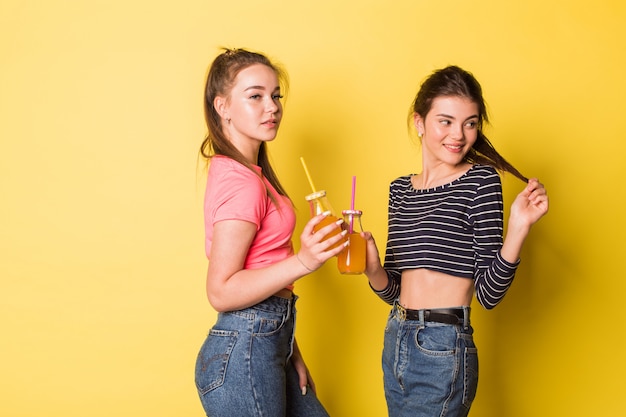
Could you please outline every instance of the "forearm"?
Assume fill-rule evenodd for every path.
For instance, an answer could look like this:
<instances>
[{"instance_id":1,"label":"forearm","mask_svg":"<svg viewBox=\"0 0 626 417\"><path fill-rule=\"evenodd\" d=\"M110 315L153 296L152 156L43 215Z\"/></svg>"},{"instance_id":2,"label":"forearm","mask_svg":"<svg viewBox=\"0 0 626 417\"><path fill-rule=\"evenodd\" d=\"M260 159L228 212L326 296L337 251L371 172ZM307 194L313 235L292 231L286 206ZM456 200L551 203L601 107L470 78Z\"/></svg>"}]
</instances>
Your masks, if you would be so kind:
<instances>
[{"instance_id":1,"label":"forearm","mask_svg":"<svg viewBox=\"0 0 626 417\"><path fill-rule=\"evenodd\" d=\"M519 264L519 259L515 262L509 262L503 258L500 252L498 252L488 268L482 270L475 278L475 283L476 297L479 303L486 309L491 309L500 303L508 291L514 279L517 268Z\"/></svg>"},{"instance_id":2,"label":"forearm","mask_svg":"<svg viewBox=\"0 0 626 417\"><path fill-rule=\"evenodd\" d=\"M389 283L389 278L386 272L383 267L379 263L378 268L370 271L366 270L365 273L368 278L369 283L373 290L377 291L381 291L388 287Z\"/></svg>"},{"instance_id":3,"label":"forearm","mask_svg":"<svg viewBox=\"0 0 626 417\"><path fill-rule=\"evenodd\" d=\"M396 277L396 273L388 273L381 265L380 267L369 272L366 271L371 289L385 302L391 305L400 296L400 283L399 276Z\"/></svg>"},{"instance_id":4,"label":"forearm","mask_svg":"<svg viewBox=\"0 0 626 417\"><path fill-rule=\"evenodd\" d=\"M389 273L381 263L379 253L373 237L370 232L365 232L361 235L367 240L367 264L365 274L368 278L369 284L373 291L384 301L390 305L399 295L400 290L399 283L399 272L397 279L391 278L397 273Z\"/></svg>"},{"instance_id":5,"label":"forearm","mask_svg":"<svg viewBox=\"0 0 626 417\"><path fill-rule=\"evenodd\" d=\"M207 282L207 295L212 306L218 311L229 311L243 309L259 303L279 291L291 285L296 281L311 272L297 258L295 254L281 261L260 269L241 269L218 285L213 284L209 276ZM211 274L211 267L209 267L209 274Z\"/></svg>"},{"instance_id":6,"label":"forearm","mask_svg":"<svg viewBox=\"0 0 626 417\"><path fill-rule=\"evenodd\" d=\"M515 263L519 260L523 246L530 229L529 226L518 225L511 222L509 222L509 226L501 248L500 252L504 260L511 263Z\"/></svg>"}]
</instances>

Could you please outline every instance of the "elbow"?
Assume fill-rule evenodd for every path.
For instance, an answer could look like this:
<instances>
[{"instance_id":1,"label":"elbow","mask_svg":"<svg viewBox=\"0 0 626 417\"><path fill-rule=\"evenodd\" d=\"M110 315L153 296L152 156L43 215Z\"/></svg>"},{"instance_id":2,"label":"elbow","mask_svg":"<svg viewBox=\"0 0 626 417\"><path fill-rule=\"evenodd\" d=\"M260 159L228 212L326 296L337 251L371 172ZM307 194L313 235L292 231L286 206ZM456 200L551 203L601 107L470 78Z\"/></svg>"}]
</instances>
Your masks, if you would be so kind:
<instances>
[{"instance_id":1,"label":"elbow","mask_svg":"<svg viewBox=\"0 0 626 417\"><path fill-rule=\"evenodd\" d=\"M480 304L487 310L491 310L495 308L497 304L491 305L492 304L482 303Z\"/></svg>"},{"instance_id":2,"label":"elbow","mask_svg":"<svg viewBox=\"0 0 626 417\"><path fill-rule=\"evenodd\" d=\"M212 308L219 313L221 313L234 310L233 299L232 294L228 290L227 286L222 282L215 279L210 279L208 275L207 278L205 290L208 301Z\"/></svg>"},{"instance_id":3,"label":"elbow","mask_svg":"<svg viewBox=\"0 0 626 417\"><path fill-rule=\"evenodd\" d=\"M479 303L483 308L487 310L491 310L495 308L499 302L501 300L488 300L481 297L477 297L477 299Z\"/></svg>"},{"instance_id":4,"label":"elbow","mask_svg":"<svg viewBox=\"0 0 626 417\"><path fill-rule=\"evenodd\" d=\"M212 292L207 291L207 297L211 307L219 313L225 312L230 310L227 300Z\"/></svg>"}]
</instances>

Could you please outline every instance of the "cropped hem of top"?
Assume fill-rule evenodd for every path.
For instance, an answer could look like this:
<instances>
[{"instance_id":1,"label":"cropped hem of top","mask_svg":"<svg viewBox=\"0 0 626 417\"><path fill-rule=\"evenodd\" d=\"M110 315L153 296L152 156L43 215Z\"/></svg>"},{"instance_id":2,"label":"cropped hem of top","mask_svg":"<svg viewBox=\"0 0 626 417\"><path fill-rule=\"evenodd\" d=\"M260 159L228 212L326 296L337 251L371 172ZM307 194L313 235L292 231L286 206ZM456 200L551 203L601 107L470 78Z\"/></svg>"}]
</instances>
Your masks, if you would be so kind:
<instances>
[{"instance_id":1,"label":"cropped hem of top","mask_svg":"<svg viewBox=\"0 0 626 417\"><path fill-rule=\"evenodd\" d=\"M462 278L474 279L477 300L487 309L495 307L503 298L512 282L520 260L511 263L502 258L500 253L503 235L503 207L501 179L494 167L483 165L474 165L460 177L445 185L423 190L413 188L410 175L399 177L390 183L388 214L388 238L384 264L389 280L388 288L376 292L385 302L392 304L399 296L402 270L423 268Z\"/></svg>"},{"instance_id":2,"label":"cropped hem of top","mask_svg":"<svg viewBox=\"0 0 626 417\"><path fill-rule=\"evenodd\" d=\"M259 166L253 166L256 173L233 159L219 155L211 157L208 173L204 204L205 228L205 246L206 256L210 259L214 223L225 220L240 220L252 223L256 226L257 231L248 251L244 264L244 269L256 269L268 266L287 258L293 254L292 236L295 226L295 211L288 197L279 194L263 175ZM273 203L268 193L272 193L278 204Z\"/></svg>"}]
</instances>

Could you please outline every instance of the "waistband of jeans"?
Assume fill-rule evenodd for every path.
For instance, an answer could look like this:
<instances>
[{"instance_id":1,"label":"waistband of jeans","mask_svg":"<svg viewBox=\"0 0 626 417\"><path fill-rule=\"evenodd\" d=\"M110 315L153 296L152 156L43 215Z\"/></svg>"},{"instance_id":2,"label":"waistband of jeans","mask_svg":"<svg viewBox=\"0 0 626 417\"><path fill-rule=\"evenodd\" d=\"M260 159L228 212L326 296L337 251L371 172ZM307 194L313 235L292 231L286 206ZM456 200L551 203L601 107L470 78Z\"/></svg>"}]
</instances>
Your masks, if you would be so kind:
<instances>
[{"instance_id":1,"label":"waistband of jeans","mask_svg":"<svg viewBox=\"0 0 626 417\"><path fill-rule=\"evenodd\" d=\"M298 296L291 292L291 297L287 298L286 293L285 296L274 294L266 299L248 308L250 311L259 310L280 313L285 312L289 310L293 310L295 303L298 298Z\"/></svg>"},{"instance_id":2,"label":"waistband of jeans","mask_svg":"<svg viewBox=\"0 0 626 417\"><path fill-rule=\"evenodd\" d=\"M421 309L417 310L407 309L396 302L394 306L395 313L398 318L403 321L409 320L415 321L431 322L454 325L461 325L465 327L468 327L470 323L470 306L447 308Z\"/></svg>"}]
</instances>

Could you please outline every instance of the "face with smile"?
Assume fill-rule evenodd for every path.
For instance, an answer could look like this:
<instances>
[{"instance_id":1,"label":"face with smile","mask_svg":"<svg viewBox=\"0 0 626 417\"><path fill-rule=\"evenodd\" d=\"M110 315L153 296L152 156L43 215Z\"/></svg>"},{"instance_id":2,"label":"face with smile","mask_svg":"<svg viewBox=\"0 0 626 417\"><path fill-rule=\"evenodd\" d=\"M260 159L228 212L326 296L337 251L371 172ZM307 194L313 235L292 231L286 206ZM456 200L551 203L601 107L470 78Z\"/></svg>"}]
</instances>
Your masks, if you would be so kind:
<instances>
[{"instance_id":1,"label":"face with smile","mask_svg":"<svg viewBox=\"0 0 626 417\"><path fill-rule=\"evenodd\" d=\"M432 101L432 105L425 118L416 113L413 118L418 132L421 136L424 164L444 164L456 167L464 162L464 158L476 141L478 132L479 120L479 111L476 103L464 97L452 96L439 96Z\"/></svg>"},{"instance_id":2,"label":"face with smile","mask_svg":"<svg viewBox=\"0 0 626 417\"><path fill-rule=\"evenodd\" d=\"M273 69L263 64L255 64L242 70L238 73L228 96L226 97L219 96L215 98L214 103L215 108L223 120L222 124L224 132L232 143L246 156L251 156L255 164L254 151L258 152L258 148L262 142L273 140L276 136L282 116L282 109L280 87L277 75Z\"/></svg>"}]
</instances>

